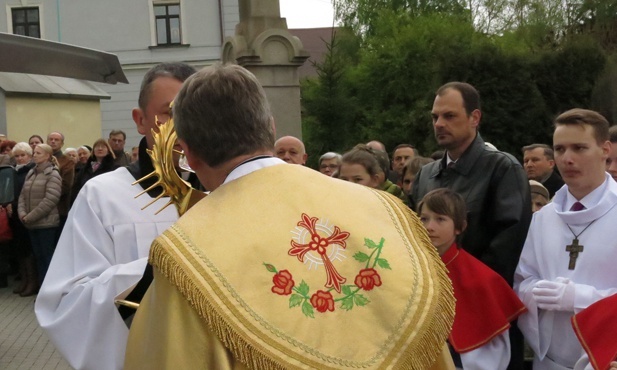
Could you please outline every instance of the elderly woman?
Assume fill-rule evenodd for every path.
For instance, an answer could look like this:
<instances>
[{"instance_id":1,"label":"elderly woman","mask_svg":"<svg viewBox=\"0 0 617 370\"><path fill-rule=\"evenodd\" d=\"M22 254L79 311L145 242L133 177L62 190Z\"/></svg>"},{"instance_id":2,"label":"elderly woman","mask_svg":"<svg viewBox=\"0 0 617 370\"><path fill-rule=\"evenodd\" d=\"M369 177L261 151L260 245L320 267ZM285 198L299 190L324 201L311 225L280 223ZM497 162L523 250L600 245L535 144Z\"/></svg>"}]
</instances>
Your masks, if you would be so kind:
<instances>
[{"instance_id":1,"label":"elderly woman","mask_svg":"<svg viewBox=\"0 0 617 370\"><path fill-rule=\"evenodd\" d=\"M100 138L93 145L92 155L87 160L85 165L80 169L75 178L71 194L71 204L73 203L84 184L90 179L101 174L115 170L118 166L114 163L115 157L113 150L107 140Z\"/></svg>"},{"instance_id":2,"label":"elderly woman","mask_svg":"<svg viewBox=\"0 0 617 370\"><path fill-rule=\"evenodd\" d=\"M75 166L75 172L76 174L85 166L87 162L90 157L92 149L88 146L84 145L85 146L82 146L77 149L78 159Z\"/></svg>"},{"instance_id":3,"label":"elderly woman","mask_svg":"<svg viewBox=\"0 0 617 370\"><path fill-rule=\"evenodd\" d=\"M55 248L59 224L59 215L57 207L60 198L62 181L59 173L57 160L52 154L52 148L46 144L39 144L34 148L33 157L35 167L28 172L18 203L18 217L28 230L38 270L38 287L43 282Z\"/></svg>"},{"instance_id":4,"label":"elderly woman","mask_svg":"<svg viewBox=\"0 0 617 370\"><path fill-rule=\"evenodd\" d=\"M79 162L78 153L76 148L66 148L63 153L68 157L76 164Z\"/></svg>"},{"instance_id":5,"label":"elderly woman","mask_svg":"<svg viewBox=\"0 0 617 370\"><path fill-rule=\"evenodd\" d=\"M328 152L324 154L319 158L319 171L324 174L328 176L333 176L338 170L340 166L342 158L340 154L333 152Z\"/></svg>"},{"instance_id":6,"label":"elderly woman","mask_svg":"<svg viewBox=\"0 0 617 370\"><path fill-rule=\"evenodd\" d=\"M16 162L15 168L14 187L14 201L7 207L10 218L9 221L13 234L12 246L19 262L19 271L22 278L20 285L13 290L13 293L19 294L23 297L30 296L36 293L38 284L36 267L29 236L28 231L18 217L18 201L28 173L36 165L32 160L32 149L28 143L24 142L19 142L13 148L12 155Z\"/></svg>"}]
</instances>

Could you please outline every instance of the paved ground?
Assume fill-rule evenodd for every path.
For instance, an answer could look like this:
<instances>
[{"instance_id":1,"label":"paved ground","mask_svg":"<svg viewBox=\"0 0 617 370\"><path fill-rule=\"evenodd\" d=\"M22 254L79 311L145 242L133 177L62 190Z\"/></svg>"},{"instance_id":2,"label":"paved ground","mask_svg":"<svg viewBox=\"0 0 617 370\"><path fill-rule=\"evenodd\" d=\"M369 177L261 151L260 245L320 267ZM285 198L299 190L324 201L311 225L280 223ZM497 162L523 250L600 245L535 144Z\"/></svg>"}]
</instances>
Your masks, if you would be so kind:
<instances>
[{"instance_id":1,"label":"paved ground","mask_svg":"<svg viewBox=\"0 0 617 370\"><path fill-rule=\"evenodd\" d=\"M22 297L12 293L13 284L9 281L9 287L0 289L0 369L7 370L19 369L48 370L70 370L71 368L55 349L45 334L39 326L34 314L34 297Z\"/></svg>"},{"instance_id":2,"label":"paved ground","mask_svg":"<svg viewBox=\"0 0 617 370\"><path fill-rule=\"evenodd\" d=\"M0 370L68 370L72 369L56 350L38 324L34 314L34 303L35 297L22 297L12 293L13 283L9 281L9 287L0 289ZM531 369L531 363L527 362L528 368Z\"/></svg>"}]
</instances>

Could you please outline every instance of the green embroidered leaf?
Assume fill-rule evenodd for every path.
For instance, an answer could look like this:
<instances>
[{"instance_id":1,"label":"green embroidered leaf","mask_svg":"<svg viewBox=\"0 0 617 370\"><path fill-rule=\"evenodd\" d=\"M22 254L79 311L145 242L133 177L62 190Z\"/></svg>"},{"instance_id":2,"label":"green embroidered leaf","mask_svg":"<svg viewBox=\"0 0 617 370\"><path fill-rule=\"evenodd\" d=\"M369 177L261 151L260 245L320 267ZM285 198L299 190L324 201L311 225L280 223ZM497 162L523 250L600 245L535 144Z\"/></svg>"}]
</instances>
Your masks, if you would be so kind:
<instances>
[{"instance_id":1,"label":"green embroidered leaf","mask_svg":"<svg viewBox=\"0 0 617 370\"><path fill-rule=\"evenodd\" d=\"M387 260L382 258L380 258L376 261L379 266L380 267L384 269L390 269L391 271L391 268Z\"/></svg>"},{"instance_id":2,"label":"green embroidered leaf","mask_svg":"<svg viewBox=\"0 0 617 370\"><path fill-rule=\"evenodd\" d=\"M268 271L273 273L277 273L277 272L276 268L272 265L270 264L264 263L264 265Z\"/></svg>"},{"instance_id":3,"label":"green embroidered leaf","mask_svg":"<svg viewBox=\"0 0 617 370\"><path fill-rule=\"evenodd\" d=\"M350 296L342 300L341 308L348 311L352 309L354 305L354 301L353 296Z\"/></svg>"},{"instance_id":4,"label":"green embroidered leaf","mask_svg":"<svg viewBox=\"0 0 617 370\"><path fill-rule=\"evenodd\" d=\"M351 291L351 286L349 285L343 285L342 287L342 291L343 295L347 296L352 294Z\"/></svg>"},{"instance_id":5,"label":"green embroidered leaf","mask_svg":"<svg viewBox=\"0 0 617 370\"><path fill-rule=\"evenodd\" d=\"M360 262L364 262L368 261L370 257L366 254L362 252L356 252L358 253L354 254L353 258Z\"/></svg>"},{"instance_id":6,"label":"green embroidered leaf","mask_svg":"<svg viewBox=\"0 0 617 370\"><path fill-rule=\"evenodd\" d=\"M361 294L357 294L353 296L355 304L358 306L364 306L370 302L369 300L362 295Z\"/></svg>"},{"instance_id":7,"label":"green embroidered leaf","mask_svg":"<svg viewBox=\"0 0 617 370\"><path fill-rule=\"evenodd\" d=\"M310 290L308 284L307 285L303 279L299 287L298 288L298 293L305 297L308 296L309 290Z\"/></svg>"},{"instance_id":8,"label":"green embroidered leaf","mask_svg":"<svg viewBox=\"0 0 617 370\"><path fill-rule=\"evenodd\" d=\"M383 237L380 239L379 247L382 248L384 244L385 240Z\"/></svg>"},{"instance_id":9,"label":"green embroidered leaf","mask_svg":"<svg viewBox=\"0 0 617 370\"><path fill-rule=\"evenodd\" d=\"M302 305L302 313L307 317L314 318L314 311L313 307L306 299Z\"/></svg>"},{"instance_id":10,"label":"green embroidered leaf","mask_svg":"<svg viewBox=\"0 0 617 370\"><path fill-rule=\"evenodd\" d=\"M365 243L365 247L366 246L370 249L374 249L378 247L379 246L375 244L375 242L367 238L364 239Z\"/></svg>"},{"instance_id":11,"label":"green embroidered leaf","mask_svg":"<svg viewBox=\"0 0 617 370\"><path fill-rule=\"evenodd\" d=\"M292 294L290 297L289 302L289 308L294 308L292 307L300 306L304 299L305 298L300 295L296 294Z\"/></svg>"}]
</instances>

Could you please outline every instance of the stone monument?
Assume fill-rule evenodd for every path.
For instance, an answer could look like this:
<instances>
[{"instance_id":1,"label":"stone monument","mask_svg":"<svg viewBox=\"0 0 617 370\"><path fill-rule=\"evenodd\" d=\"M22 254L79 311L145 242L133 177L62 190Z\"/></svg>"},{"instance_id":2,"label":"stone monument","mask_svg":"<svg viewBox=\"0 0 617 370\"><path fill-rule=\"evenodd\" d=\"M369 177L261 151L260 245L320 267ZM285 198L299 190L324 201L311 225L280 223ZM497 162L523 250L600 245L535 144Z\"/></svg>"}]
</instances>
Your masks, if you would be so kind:
<instances>
[{"instance_id":1,"label":"stone monument","mask_svg":"<svg viewBox=\"0 0 617 370\"><path fill-rule=\"evenodd\" d=\"M291 135L302 139L300 92L298 69L310 55L303 48L301 41L289 33L285 19L280 17L279 0L239 0L240 21L236 28L235 35L226 39L222 51L222 61L236 63L248 69L256 76L263 86L268 96L277 128L277 137Z\"/></svg>"}]
</instances>

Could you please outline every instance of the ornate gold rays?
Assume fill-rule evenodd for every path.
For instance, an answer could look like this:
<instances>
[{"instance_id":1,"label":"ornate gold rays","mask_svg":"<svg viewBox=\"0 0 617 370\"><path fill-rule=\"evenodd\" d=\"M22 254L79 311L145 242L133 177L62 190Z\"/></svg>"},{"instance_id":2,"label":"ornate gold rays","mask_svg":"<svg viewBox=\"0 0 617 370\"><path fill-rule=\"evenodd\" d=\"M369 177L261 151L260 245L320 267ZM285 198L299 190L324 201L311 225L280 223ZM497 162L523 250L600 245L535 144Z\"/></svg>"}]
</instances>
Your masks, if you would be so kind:
<instances>
[{"instance_id":1,"label":"ornate gold rays","mask_svg":"<svg viewBox=\"0 0 617 370\"><path fill-rule=\"evenodd\" d=\"M136 198L159 186L163 188L163 192L142 208L142 210L164 197L170 197L169 202L156 212L156 215L173 203L175 205L180 216L186 212L192 205L205 196L203 192L195 191L190 184L181 178L176 169L176 158L183 154L174 148L177 137L173 120L170 116L168 121L162 124L158 125L158 130L152 129L152 133L154 142L152 150L148 149L147 152L150 156L154 167L154 171L134 182L133 185L140 183L152 177L157 177L157 181L152 185L137 195Z\"/></svg>"}]
</instances>

